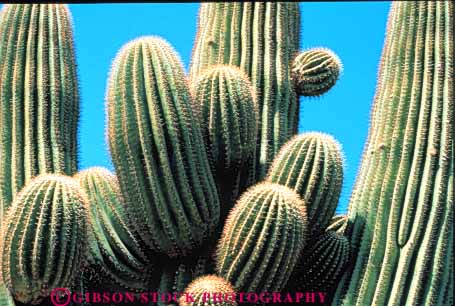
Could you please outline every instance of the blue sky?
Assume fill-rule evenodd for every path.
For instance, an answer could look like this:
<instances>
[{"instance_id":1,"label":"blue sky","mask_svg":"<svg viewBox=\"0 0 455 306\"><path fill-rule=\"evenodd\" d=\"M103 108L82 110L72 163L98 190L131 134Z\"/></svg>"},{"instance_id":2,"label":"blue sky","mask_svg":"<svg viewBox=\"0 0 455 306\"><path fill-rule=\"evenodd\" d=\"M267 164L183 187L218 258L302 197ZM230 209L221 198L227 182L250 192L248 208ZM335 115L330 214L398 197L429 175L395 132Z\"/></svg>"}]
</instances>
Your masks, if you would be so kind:
<instances>
[{"instance_id":1,"label":"blue sky","mask_svg":"<svg viewBox=\"0 0 455 306\"><path fill-rule=\"evenodd\" d=\"M345 179L338 212L345 212L356 175L368 129L370 110L376 84L376 75L384 38L385 28L390 2L305 2L300 4L302 21L301 28L301 48L322 47L330 48L338 54L343 63L344 68L340 79L334 88L323 97L310 99L301 97L301 111L299 132L312 131L326 132L334 136L343 146L345 158ZM111 63L119 48L128 41L142 35L159 35L169 41L180 55L187 70L196 30L198 3L180 4L156 4L71 4L70 9L73 16L82 108L79 136L80 150L80 170L92 166L104 166L113 170L108 151L105 135L105 98L106 82Z\"/></svg>"}]
</instances>

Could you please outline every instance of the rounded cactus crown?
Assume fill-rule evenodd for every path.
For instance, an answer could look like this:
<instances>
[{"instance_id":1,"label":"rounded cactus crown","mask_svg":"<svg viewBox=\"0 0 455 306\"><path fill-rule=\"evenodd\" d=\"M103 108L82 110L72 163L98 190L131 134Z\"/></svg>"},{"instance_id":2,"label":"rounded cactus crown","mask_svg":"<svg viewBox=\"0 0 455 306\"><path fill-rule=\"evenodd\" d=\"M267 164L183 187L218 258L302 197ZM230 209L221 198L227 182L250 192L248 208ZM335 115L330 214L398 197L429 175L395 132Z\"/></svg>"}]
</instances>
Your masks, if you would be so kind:
<instances>
[{"instance_id":1,"label":"rounded cactus crown","mask_svg":"<svg viewBox=\"0 0 455 306\"><path fill-rule=\"evenodd\" d=\"M225 298L225 295L234 294L235 290L231 284L223 278L215 275L206 275L198 278L191 282L185 290L184 293L191 295L195 302L191 302L183 294L179 301L180 306L203 306L216 305L233 306L237 305L235 298L229 300ZM212 299L212 294L223 294L223 301L217 301Z\"/></svg>"},{"instance_id":2,"label":"rounded cactus crown","mask_svg":"<svg viewBox=\"0 0 455 306\"><path fill-rule=\"evenodd\" d=\"M297 93L303 96L319 96L325 93L334 86L340 75L342 70L342 63L336 54L329 49L321 48L315 48L299 53L293 61L291 73Z\"/></svg>"}]
</instances>

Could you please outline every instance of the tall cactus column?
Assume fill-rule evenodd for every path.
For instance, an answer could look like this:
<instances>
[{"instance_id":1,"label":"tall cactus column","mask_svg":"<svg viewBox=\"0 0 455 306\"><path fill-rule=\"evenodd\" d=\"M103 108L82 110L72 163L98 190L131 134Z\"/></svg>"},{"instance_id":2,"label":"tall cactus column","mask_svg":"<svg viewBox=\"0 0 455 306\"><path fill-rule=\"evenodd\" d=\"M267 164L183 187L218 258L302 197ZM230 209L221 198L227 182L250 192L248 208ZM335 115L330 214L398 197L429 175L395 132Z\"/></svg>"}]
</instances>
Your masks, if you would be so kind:
<instances>
[{"instance_id":1,"label":"tall cactus column","mask_svg":"<svg viewBox=\"0 0 455 306\"><path fill-rule=\"evenodd\" d=\"M77 129L79 109L79 101L70 13L65 5L13 4L4 6L1 13L0 28L0 163L0 218L2 218L17 192L36 175L47 172L73 174L77 169Z\"/></svg>"},{"instance_id":2,"label":"tall cactus column","mask_svg":"<svg viewBox=\"0 0 455 306\"><path fill-rule=\"evenodd\" d=\"M378 84L372 116L372 123L359 175L350 205L349 219L353 222L351 238L357 257L350 275L339 288L334 305L449 305L445 299L453 272L451 262L453 255L453 193L454 157L453 144L454 118L453 47L454 7L452 2L446 1L393 2L387 28L387 35L381 61Z\"/></svg>"},{"instance_id":3,"label":"tall cactus column","mask_svg":"<svg viewBox=\"0 0 455 306\"><path fill-rule=\"evenodd\" d=\"M298 3L242 3L212 3L202 4L199 14L198 32L193 52L190 74L190 78L193 82L208 67L215 64L224 64L237 66L249 76L252 84L256 91L259 108L259 133L257 153L256 152L258 178L265 176L268 167L274 156L280 148L291 136L297 132L298 120L298 100L291 81L291 63L298 50L299 43L300 20Z\"/></svg>"}]
</instances>

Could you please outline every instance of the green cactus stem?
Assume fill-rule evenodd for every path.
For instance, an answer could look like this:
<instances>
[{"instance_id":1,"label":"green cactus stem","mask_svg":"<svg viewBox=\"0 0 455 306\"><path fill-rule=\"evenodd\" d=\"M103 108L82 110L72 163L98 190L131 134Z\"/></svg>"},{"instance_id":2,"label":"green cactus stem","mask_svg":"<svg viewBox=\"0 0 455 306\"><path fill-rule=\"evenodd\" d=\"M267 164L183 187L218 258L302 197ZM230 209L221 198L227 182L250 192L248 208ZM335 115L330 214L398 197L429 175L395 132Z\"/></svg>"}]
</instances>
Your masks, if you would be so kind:
<instances>
[{"instance_id":1,"label":"green cactus stem","mask_svg":"<svg viewBox=\"0 0 455 306\"><path fill-rule=\"evenodd\" d=\"M349 218L353 223L350 239L356 253L356 260L349 275L340 285L334 305L388 305L446 305L444 299L454 271L450 263L453 257L453 229L454 199L453 195L454 157L454 77L453 47L454 27L454 4L450 1L408 1L392 3L381 61L368 139L360 169L350 203Z\"/></svg>"},{"instance_id":2,"label":"green cactus stem","mask_svg":"<svg viewBox=\"0 0 455 306\"><path fill-rule=\"evenodd\" d=\"M217 274L231 283L239 292L262 292L266 291L275 292L279 291L284 287L306 241L307 226L307 219L305 205L298 195L289 188L276 184L260 183L247 190L240 198L227 218L218 247L216 264Z\"/></svg>"},{"instance_id":3,"label":"green cactus stem","mask_svg":"<svg viewBox=\"0 0 455 306\"><path fill-rule=\"evenodd\" d=\"M87 260L89 269L93 269L101 284L100 285L114 284L122 288L130 290L144 291L148 289L149 277L153 272L146 256L143 252L131 229L131 222L125 211L124 204L116 176L104 168L93 167L78 173L75 177L88 196L90 225L88 242L89 252Z\"/></svg>"},{"instance_id":4,"label":"green cactus stem","mask_svg":"<svg viewBox=\"0 0 455 306\"><path fill-rule=\"evenodd\" d=\"M307 206L309 228L313 236L319 235L329 223L335 212L341 191L343 180L343 158L340 144L332 136L321 133L312 132L298 135L285 144L275 158L273 163L270 169L266 180L270 182L280 184L288 187L296 191L304 201Z\"/></svg>"},{"instance_id":5,"label":"green cactus stem","mask_svg":"<svg viewBox=\"0 0 455 306\"><path fill-rule=\"evenodd\" d=\"M205 275L196 279L190 283L179 300L179 306L237 306L235 298L235 292L231 284L221 277L214 275Z\"/></svg>"},{"instance_id":6,"label":"green cactus stem","mask_svg":"<svg viewBox=\"0 0 455 306\"><path fill-rule=\"evenodd\" d=\"M342 70L342 65L340 60L334 52L328 49L322 48L316 48L303 52L299 53L292 63L291 75L297 92L297 94L304 96L319 96L330 90L336 83Z\"/></svg>"},{"instance_id":7,"label":"green cactus stem","mask_svg":"<svg viewBox=\"0 0 455 306\"><path fill-rule=\"evenodd\" d=\"M14 302L13 298L10 293L6 288L4 284L0 283L0 305L5 306L16 306Z\"/></svg>"},{"instance_id":8,"label":"green cactus stem","mask_svg":"<svg viewBox=\"0 0 455 306\"><path fill-rule=\"evenodd\" d=\"M176 260L163 262L161 265L162 268L157 291L163 294L167 294L182 293L189 284L195 279L209 272L210 270L210 259L205 256L191 256L181 260ZM177 305L177 302L173 301L166 303L161 300L157 302L159 306L170 305Z\"/></svg>"},{"instance_id":9,"label":"green cactus stem","mask_svg":"<svg viewBox=\"0 0 455 306\"><path fill-rule=\"evenodd\" d=\"M204 71L212 65L221 64L237 66L247 74L256 92L259 112L258 122L259 126L258 143L256 157L256 175L258 180L264 177L271 162L281 146L293 135L297 132L299 111L298 98L294 91L290 73L290 64L299 49L300 19L298 3L246 2L235 3L202 3L199 13L198 30L192 57L190 72L190 78L192 82Z\"/></svg>"},{"instance_id":10,"label":"green cactus stem","mask_svg":"<svg viewBox=\"0 0 455 306\"><path fill-rule=\"evenodd\" d=\"M201 75L193 86L193 95L199 115L199 119L208 157L211 162L212 170L222 196L221 221L225 217L240 193L242 192L254 182L254 166L257 131L257 106L253 91L247 76L241 71L233 66L216 65L208 69Z\"/></svg>"},{"instance_id":11,"label":"green cactus stem","mask_svg":"<svg viewBox=\"0 0 455 306\"><path fill-rule=\"evenodd\" d=\"M33 177L43 173L59 173L71 175L77 170L77 132L79 109L79 99L70 11L65 4L7 4L2 7L0 25L0 123L1 128L0 139L0 219L4 216L15 196Z\"/></svg>"},{"instance_id":12,"label":"green cactus stem","mask_svg":"<svg viewBox=\"0 0 455 306\"><path fill-rule=\"evenodd\" d=\"M346 269L350 261L350 244L347 238L337 233L330 231L320 236L309 243L307 248L303 252L288 282L287 288L291 292L324 292L326 295L324 299L324 305L330 305L330 300L338 283Z\"/></svg>"},{"instance_id":13,"label":"green cactus stem","mask_svg":"<svg viewBox=\"0 0 455 306\"><path fill-rule=\"evenodd\" d=\"M131 216L142 241L146 243L149 249L173 257L187 255L213 233L219 221L219 198L207 157L200 128L192 110L193 103L181 63L172 47L163 39L156 37L142 37L127 43L119 52L112 67L107 94L108 118L108 140L113 161L119 181L127 212Z\"/></svg>"},{"instance_id":14,"label":"green cactus stem","mask_svg":"<svg viewBox=\"0 0 455 306\"><path fill-rule=\"evenodd\" d=\"M36 304L48 296L54 288L65 287L71 287L75 276L80 272L86 251L88 219L87 212L87 200L84 193L74 179L61 175L43 174L30 181L21 191L13 202L3 225L4 234L0 245L1 253L1 271L5 284L16 300L28 304Z\"/></svg>"}]
</instances>

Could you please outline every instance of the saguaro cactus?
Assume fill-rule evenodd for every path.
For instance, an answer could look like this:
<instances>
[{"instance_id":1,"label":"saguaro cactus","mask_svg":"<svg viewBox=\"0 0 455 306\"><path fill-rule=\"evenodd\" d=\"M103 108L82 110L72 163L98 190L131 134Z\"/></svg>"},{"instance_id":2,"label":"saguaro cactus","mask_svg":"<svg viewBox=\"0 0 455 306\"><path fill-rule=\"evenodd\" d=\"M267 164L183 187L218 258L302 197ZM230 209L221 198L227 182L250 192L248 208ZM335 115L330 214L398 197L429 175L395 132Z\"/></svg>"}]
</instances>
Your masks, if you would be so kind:
<instances>
[{"instance_id":1,"label":"saguaro cactus","mask_svg":"<svg viewBox=\"0 0 455 306\"><path fill-rule=\"evenodd\" d=\"M72 178L60 175L44 174L37 177L24 187L13 202L4 223L1 245L1 271L5 284L16 300L25 303L35 304L49 295L54 288L71 286L75 276L79 273L85 254L87 239L87 199L77 183Z\"/></svg>"},{"instance_id":2,"label":"saguaro cactus","mask_svg":"<svg viewBox=\"0 0 455 306\"><path fill-rule=\"evenodd\" d=\"M268 181L286 186L296 191L304 201L307 206L309 229L313 236L320 234L329 223L336 209L341 191L343 179L343 159L340 144L331 136L326 134L313 132L298 135L286 143L282 148L274 160L267 177Z\"/></svg>"},{"instance_id":3,"label":"saguaro cactus","mask_svg":"<svg viewBox=\"0 0 455 306\"><path fill-rule=\"evenodd\" d=\"M104 168L94 167L80 172L75 176L81 187L86 192L89 202L89 207L88 211L90 220L89 237L87 243L89 247L89 252L87 260L90 269L92 269L102 284L106 286L108 282L129 290L148 290L148 280L153 272L146 256L141 249L140 242L135 237L131 230L132 226L126 212L116 176Z\"/></svg>"},{"instance_id":4,"label":"saguaro cactus","mask_svg":"<svg viewBox=\"0 0 455 306\"><path fill-rule=\"evenodd\" d=\"M142 240L147 244L150 250L164 253L171 257L188 254L213 232L219 220L219 200L217 190L211 172L199 126L191 108L193 103L189 91L181 63L170 45L159 37L142 37L126 44L117 55L112 68L107 94L108 116L108 137L110 149L123 196L126 202L125 206L131 215Z\"/></svg>"},{"instance_id":5,"label":"saguaro cactus","mask_svg":"<svg viewBox=\"0 0 455 306\"><path fill-rule=\"evenodd\" d=\"M231 283L237 291L248 292L279 291L284 287L306 241L307 227L307 220L305 204L295 192L288 188L278 184L262 183L250 188L243 194L230 213L226 221L222 236L218 246L216 268L219 275Z\"/></svg>"},{"instance_id":6,"label":"saguaro cactus","mask_svg":"<svg viewBox=\"0 0 455 306\"><path fill-rule=\"evenodd\" d=\"M323 292L325 295L324 304L328 305L339 280L345 271L350 260L350 247L349 240L345 237L334 232L327 232L313 241L303 252L292 274L288 283L287 288L291 289L290 292L294 291L303 292Z\"/></svg>"},{"instance_id":7,"label":"saguaro cactus","mask_svg":"<svg viewBox=\"0 0 455 306\"><path fill-rule=\"evenodd\" d=\"M350 204L349 218L353 223L351 238L357 257L350 275L340 287L335 304L340 305L445 305L444 297L454 272L451 263L453 256L453 228L454 200L453 196L454 156L453 137L454 133L453 56L454 4L450 1L407 1L393 3L389 17L386 38L382 56L368 139L363 160Z\"/></svg>"},{"instance_id":8,"label":"saguaro cactus","mask_svg":"<svg viewBox=\"0 0 455 306\"><path fill-rule=\"evenodd\" d=\"M12 4L3 6L0 22L0 154L0 218L2 218L18 191L35 176L42 173L63 173L71 175L77 170L77 130L79 110L79 101L70 12L65 5L51 4Z\"/></svg>"},{"instance_id":9,"label":"saguaro cactus","mask_svg":"<svg viewBox=\"0 0 455 306\"><path fill-rule=\"evenodd\" d=\"M290 75L290 64L299 47L300 20L298 3L239 2L237 3L202 3L199 14L198 31L192 57L190 77L193 82L208 67L215 64L225 64L237 66L248 75L253 86L256 91L259 108L259 135L256 159L258 180L266 174L269 164L279 149L291 136L297 132L299 107L298 100L294 90Z\"/></svg>"},{"instance_id":10,"label":"saguaro cactus","mask_svg":"<svg viewBox=\"0 0 455 306\"><path fill-rule=\"evenodd\" d=\"M247 77L238 69L232 66L225 66L219 65L209 69L201 75L193 86L193 93L203 136L208 156L211 162L213 173L222 197L222 215L223 217L241 192L253 183L254 163L254 156L256 148L257 126L257 106L253 90Z\"/></svg>"},{"instance_id":11,"label":"saguaro cactus","mask_svg":"<svg viewBox=\"0 0 455 306\"><path fill-rule=\"evenodd\" d=\"M10 293L6 288L4 284L0 282L0 305L5 306L16 306L12 297Z\"/></svg>"}]
</instances>

